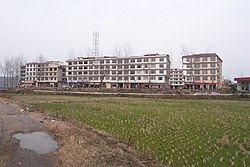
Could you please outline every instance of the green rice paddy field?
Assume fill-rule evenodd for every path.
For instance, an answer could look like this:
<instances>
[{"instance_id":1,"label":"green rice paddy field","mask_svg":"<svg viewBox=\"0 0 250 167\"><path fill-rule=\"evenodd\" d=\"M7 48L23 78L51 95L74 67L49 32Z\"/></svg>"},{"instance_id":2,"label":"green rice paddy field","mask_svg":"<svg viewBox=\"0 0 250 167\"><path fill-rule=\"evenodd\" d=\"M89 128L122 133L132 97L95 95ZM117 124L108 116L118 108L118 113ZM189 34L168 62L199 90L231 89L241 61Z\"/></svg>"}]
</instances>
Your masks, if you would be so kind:
<instances>
[{"instance_id":1,"label":"green rice paddy field","mask_svg":"<svg viewBox=\"0 0 250 167\"><path fill-rule=\"evenodd\" d=\"M29 105L43 109L49 112L69 117L89 125L99 130L105 131L116 138L125 142L131 141L132 147L142 153L150 154L156 160L165 165L178 166L250 166L250 101L210 100L186 100L168 99L146 98L107 97L44 95L14 95L14 99L28 103Z\"/></svg>"}]
</instances>

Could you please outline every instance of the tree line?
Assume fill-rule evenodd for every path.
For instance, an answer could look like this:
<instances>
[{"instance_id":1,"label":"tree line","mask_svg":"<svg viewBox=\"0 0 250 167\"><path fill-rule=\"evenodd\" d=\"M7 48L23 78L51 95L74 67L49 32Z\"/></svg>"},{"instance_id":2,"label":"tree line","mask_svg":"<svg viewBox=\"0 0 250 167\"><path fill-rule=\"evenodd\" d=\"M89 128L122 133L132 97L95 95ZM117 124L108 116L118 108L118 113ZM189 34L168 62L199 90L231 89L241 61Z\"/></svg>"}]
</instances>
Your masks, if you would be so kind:
<instances>
[{"instance_id":1,"label":"tree line","mask_svg":"<svg viewBox=\"0 0 250 167\"><path fill-rule=\"evenodd\" d=\"M25 61L23 56L22 55L18 55L20 56L14 57L5 58L4 63L3 61L0 65L0 71L2 75L3 79L3 86L6 87L13 87L17 86L21 78L21 66L24 65Z\"/></svg>"}]
</instances>

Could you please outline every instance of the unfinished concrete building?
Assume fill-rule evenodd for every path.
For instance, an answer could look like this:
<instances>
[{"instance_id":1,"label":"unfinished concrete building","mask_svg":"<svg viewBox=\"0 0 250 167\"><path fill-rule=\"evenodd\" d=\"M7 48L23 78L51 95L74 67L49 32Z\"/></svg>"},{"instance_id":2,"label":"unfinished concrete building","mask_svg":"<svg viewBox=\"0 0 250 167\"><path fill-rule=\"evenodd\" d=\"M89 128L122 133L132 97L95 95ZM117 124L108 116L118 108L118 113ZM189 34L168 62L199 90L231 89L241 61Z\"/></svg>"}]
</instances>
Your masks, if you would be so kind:
<instances>
[{"instance_id":1,"label":"unfinished concrete building","mask_svg":"<svg viewBox=\"0 0 250 167\"><path fill-rule=\"evenodd\" d=\"M165 54L150 54L148 55L139 56L119 57L112 57L108 56L100 57L79 57L75 59L67 60L66 75L68 84L73 87L94 87L117 88L167 88L170 75L170 64L169 55Z\"/></svg>"}]
</instances>

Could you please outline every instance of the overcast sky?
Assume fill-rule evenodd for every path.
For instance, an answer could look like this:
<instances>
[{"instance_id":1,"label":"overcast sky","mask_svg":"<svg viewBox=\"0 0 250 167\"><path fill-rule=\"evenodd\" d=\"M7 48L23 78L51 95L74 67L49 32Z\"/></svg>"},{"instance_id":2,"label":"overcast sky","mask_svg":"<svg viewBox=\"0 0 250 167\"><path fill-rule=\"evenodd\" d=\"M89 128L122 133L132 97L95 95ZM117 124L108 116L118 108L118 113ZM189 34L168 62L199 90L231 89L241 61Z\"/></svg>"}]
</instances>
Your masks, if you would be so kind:
<instances>
[{"instance_id":1,"label":"overcast sky","mask_svg":"<svg viewBox=\"0 0 250 167\"><path fill-rule=\"evenodd\" d=\"M167 53L171 55L172 67L181 67L181 54L183 45L196 53L213 52L217 53L223 61L223 77L232 79L237 76L250 76L250 0L0 0L0 52L1 62L8 57L14 57L20 54L24 55L28 61L35 60L38 55L42 54L49 60L65 60L69 58L68 53L70 48L74 48L75 54L82 55L88 47L92 47L92 35L93 31L99 31L100 35L100 53L103 55L111 55L115 44L123 46L126 41L130 43L134 55L140 55L148 53Z\"/></svg>"}]
</instances>

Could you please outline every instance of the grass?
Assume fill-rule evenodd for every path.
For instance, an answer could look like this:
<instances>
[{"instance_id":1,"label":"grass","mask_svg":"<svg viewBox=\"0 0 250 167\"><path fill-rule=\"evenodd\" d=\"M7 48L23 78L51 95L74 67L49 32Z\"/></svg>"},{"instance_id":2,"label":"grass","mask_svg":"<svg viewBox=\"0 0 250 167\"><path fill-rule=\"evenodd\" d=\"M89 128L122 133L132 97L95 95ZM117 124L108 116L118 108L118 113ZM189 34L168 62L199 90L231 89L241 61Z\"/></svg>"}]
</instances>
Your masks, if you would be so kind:
<instances>
[{"instance_id":1,"label":"grass","mask_svg":"<svg viewBox=\"0 0 250 167\"><path fill-rule=\"evenodd\" d=\"M72 118L89 125L97 129L102 130L111 134L115 137L131 144L136 150L150 155L155 159L166 165L179 166L241 166L250 165L250 149L246 146L250 138L250 101L242 101L190 100L159 99L151 98L132 98L110 97L96 97L84 96L80 97L72 96L26 95L15 95L14 99L27 102L32 106L40 108L47 111Z\"/></svg>"}]
</instances>

